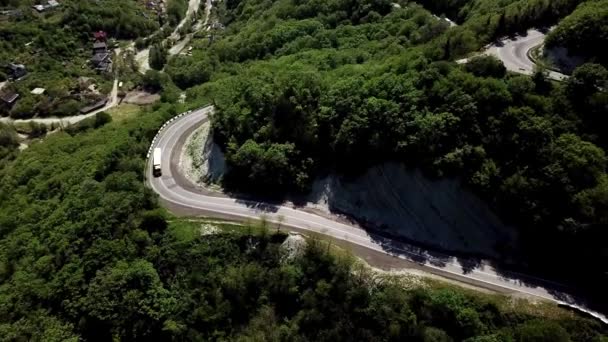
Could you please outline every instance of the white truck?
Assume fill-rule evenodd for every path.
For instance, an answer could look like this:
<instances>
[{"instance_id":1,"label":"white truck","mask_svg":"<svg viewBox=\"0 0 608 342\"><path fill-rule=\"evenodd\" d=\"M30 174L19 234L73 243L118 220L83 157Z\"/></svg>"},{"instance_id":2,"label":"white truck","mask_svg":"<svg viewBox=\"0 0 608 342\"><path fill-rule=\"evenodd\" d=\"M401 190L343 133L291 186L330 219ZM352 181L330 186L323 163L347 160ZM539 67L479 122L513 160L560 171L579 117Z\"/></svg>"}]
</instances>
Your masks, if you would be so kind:
<instances>
[{"instance_id":1,"label":"white truck","mask_svg":"<svg viewBox=\"0 0 608 342\"><path fill-rule=\"evenodd\" d=\"M155 148L153 152L153 174L156 178L157 177L161 176L162 172L161 171L161 149L159 148Z\"/></svg>"}]
</instances>

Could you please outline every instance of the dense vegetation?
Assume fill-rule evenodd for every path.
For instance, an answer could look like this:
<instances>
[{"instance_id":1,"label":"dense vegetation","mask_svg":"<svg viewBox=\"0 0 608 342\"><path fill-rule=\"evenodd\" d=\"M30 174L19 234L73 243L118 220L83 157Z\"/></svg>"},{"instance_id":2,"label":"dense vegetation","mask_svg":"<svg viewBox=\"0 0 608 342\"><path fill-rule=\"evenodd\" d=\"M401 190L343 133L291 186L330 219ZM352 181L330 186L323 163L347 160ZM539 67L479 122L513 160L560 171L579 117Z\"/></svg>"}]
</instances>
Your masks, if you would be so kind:
<instances>
[{"instance_id":1,"label":"dense vegetation","mask_svg":"<svg viewBox=\"0 0 608 342\"><path fill-rule=\"evenodd\" d=\"M0 123L0 171L4 168L8 162L15 158L17 154L17 149L19 145L19 142L16 130L12 126Z\"/></svg>"},{"instance_id":2,"label":"dense vegetation","mask_svg":"<svg viewBox=\"0 0 608 342\"><path fill-rule=\"evenodd\" d=\"M426 55L434 59L443 59L450 60L481 48L488 43L505 35L511 35L524 32L532 27L539 27L553 25L561 18L569 14L583 0L564 0L556 1L534 0L505 0L501 1L489 0L422 0L417 2L438 16L444 16L460 24L458 27L451 28L446 34L440 36L426 51Z\"/></svg>"},{"instance_id":3,"label":"dense vegetation","mask_svg":"<svg viewBox=\"0 0 608 342\"><path fill-rule=\"evenodd\" d=\"M608 220L608 179L606 173L606 137L601 128L605 122L608 74L603 66L591 64L580 67L566 83L549 83L540 72L532 77L508 74L500 62L490 57L478 58L463 67L442 60L472 49L491 36L473 33L480 18L498 5L481 1L460 18L463 26L452 28L414 3L393 8L389 2L380 0L367 3L277 1L272 3L248 0L228 3L218 12L229 26L210 43L207 38L198 42L193 58L183 57L170 60L166 70L177 85L185 87L211 80L188 90L189 98L210 98L218 110L212 121L216 138L225 148L230 171L223 180L226 186L239 190L262 192L268 195L306 191L317 174L334 170L354 174L373 164L395 159L436 176L458 176L492 204L507 222L520 228L526 264L537 271L576 281L577 286L592 287L602 296L607 279L608 251L605 242ZM536 16L546 18L566 15L577 3L565 1L537 6ZM506 8L522 5L515 1Z\"/></svg>"},{"instance_id":4,"label":"dense vegetation","mask_svg":"<svg viewBox=\"0 0 608 342\"><path fill-rule=\"evenodd\" d=\"M596 322L573 318L568 313L554 313L548 318L538 313L538 309L518 311L521 307L498 297L470 295L454 288L416 286L376 275L359 266L348 256L331 254L326 244L312 240L300 256L286 260L279 246L286 236L255 230L200 236L197 224L182 222L168 223L142 180L146 153L151 139L162 122L176 113L174 106L160 105L157 109L128 122L107 124L97 129L80 132L59 132L31 146L0 172L0 340L66 341L155 340L323 341L338 340L369 341L453 341L601 341L602 328Z\"/></svg>"},{"instance_id":5,"label":"dense vegetation","mask_svg":"<svg viewBox=\"0 0 608 342\"><path fill-rule=\"evenodd\" d=\"M302 255L287 261L279 246L286 236L259 228L201 236L196 224L168 219L142 180L149 143L162 123L185 108L175 104L180 92L175 85L186 88L192 106L212 99L218 111L212 122L217 139L225 148L231 169L225 185L256 192L306 191L315 175L331 169L354 174L375 163L396 159L436 176L458 176L523 230L531 267L577 279L583 290L594 289L605 296L607 201L605 114L608 72L602 65L585 64L564 84L551 84L539 73L532 78L507 74L499 61L480 57L461 67L445 61L479 46L498 32L478 26L497 5L489 0L449 2L445 13L458 9L460 28L451 28L414 3L396 8L388 1L225 1L217 11L228 28L198 41L192 57L182 56L169 59L165 74L152 69L142 77L144 86L162 93L164 103L134 120L111 123L106 113L54 134L18 154L14 128L0 125L0 340L85 341L129 340L352 341L606 341L605 330L597 322L575 318L562 312L546 317L541 309L523 311L509 299L470 295L451 288L412 286L370 273L343 254L334 255L328 246L312 239ZM529 9L515 0L505 7L535 14L525 22L565 15L576 2L560 1ZM124 19L114 17L118 34ZM490 17L505 24L509 16Z\"/></svg>"},{"instance_id":6,"label":"dense vegetation","mask_svg":"<svg viewBox=\"0 0 608 342\"><path fill-rule=\"evenodd\" d=\"M570 54L586 57L591 61L603 64L604 66L608 66L608 54L607 49L600 47L608 45L608 1L604 0L591 0L583 3L570 15L560 22L547 38L546 45L549 47L559 46L566 47Z\"/></svg>"},{"instance_id":7,"label":"dense vegetation","mask_svg":"<svg viewBox=\"0 0 608 342\"><path fill-rule=\"evenodd\" d=\"M182 19L185 15L188 7L188 0L172 0L168 2L167 8L167 12L168 20L171 26L176 26Z\"/></svg>"},{"instance_id":8,"label":"dense vegetation","mask_svg":"<svg viewBox=\"0 0 608 342\"><path fill-rule=\"evenodd\" d=\"M445 43L452 46L456 40L459 44L472 44L477 47L481 47L485 43L505 35L510 35L524 32L530 28L548 26L555 24L562 18L572 12L584 0L559 0L555 1L537 0L423 0L418 1L426 8L439 15L444 14L451 19L463 25L451 31Z\"/></svg>"}]
</instances>

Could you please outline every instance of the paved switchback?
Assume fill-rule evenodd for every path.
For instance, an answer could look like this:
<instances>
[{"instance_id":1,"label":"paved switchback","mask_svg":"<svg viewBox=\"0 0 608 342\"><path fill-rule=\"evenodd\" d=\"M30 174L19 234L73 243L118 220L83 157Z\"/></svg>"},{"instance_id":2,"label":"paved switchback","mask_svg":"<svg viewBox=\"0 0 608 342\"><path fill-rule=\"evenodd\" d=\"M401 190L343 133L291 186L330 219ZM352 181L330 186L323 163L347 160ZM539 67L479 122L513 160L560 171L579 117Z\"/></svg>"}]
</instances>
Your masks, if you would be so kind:
<instances>
[{"instance_id":1,"label":"paved switchback","mask_svg":"<svg viewBox=\"0 0 608 342\"><path fill-rule=\"evenodd\" d=\"M502 61L507 70L528 75L533 75L536 64L529 56L531 50L543 44L546 34L536 29L530 29L523 35L519 35L513 38L503 38L498 43L490 45L481 55L493 55ZM564 74L555 71L547 70L547 77L554 80L561 81L569 77ZM467 63L470 58L467 58L456 61L460 64Z\"/></svg>"},{"instance_id":2,"label":"paved switchback","mask_svg":"<svg viewBox=\"0 0 608 342\"><path fill-rule=\"evenodd\" d=\"M400 242L371 233L355 225L347 224L313 214L291 207L213 195L189 185L180 174L179 159L185 139L193 130L208 119L208 115L212 113L214 107L205 107L173 120L159 134L152 147L162 148L162 177L153 177L152 173L151 160L147 163L146 177L150 186L170 209L180 208L199 215L212 216L242 221L258 219L263 216L270 222L279 223L283 227L318 233L349 244L404 260L416 263L428 272L483 287L508 293L515 293L542 298L550 301L573 303L574 299L566 294L555 290L559 285L525 275L499 271L486 263L473 262L471 267L467 261L451 256L430 251L408 244ZM605 317L600 316L606 323Z\"/></svg>"}]
</instances>

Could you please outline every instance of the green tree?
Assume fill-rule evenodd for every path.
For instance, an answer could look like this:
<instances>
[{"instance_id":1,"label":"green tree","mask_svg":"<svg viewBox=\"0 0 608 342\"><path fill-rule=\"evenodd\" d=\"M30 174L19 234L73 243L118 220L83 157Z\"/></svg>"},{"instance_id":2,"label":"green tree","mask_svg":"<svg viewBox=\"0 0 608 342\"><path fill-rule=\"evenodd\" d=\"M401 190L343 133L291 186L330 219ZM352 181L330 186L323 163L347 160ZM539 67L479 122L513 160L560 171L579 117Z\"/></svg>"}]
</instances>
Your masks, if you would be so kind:
<instances>
[{"instance_id":1,"label":"green tree","mask_svg":"<svg viewBox=\"0 0 608 342\"><path fill-rule=\"evenodd\" d=\"M184 0L169 0L167 7L167 14L169 21L170 26L176 26L185 15L188 6L188 2Z\"/></svg>"},{"instance_id":2,"label":"green tree","mask_svg":"<svg viewBox=\"0 0 608 342\"><path fill-rule=\"evenodd\" d=\"M36 115L36 106L37 102L36 99L30 96L25 97L17 100L17 102L14 106L10 111L10 116L15 119L27 118Z\"/></svg>"},{"instance_id":3,"label":"green tree","mask_svg":"<svg viewBox=\"0 0 608 342\"><path fill-rule=\"evenodd\" d=\"M606 157L604 151L593 144L582 140L577 136L573 134L562 134L556 141L552 148L551 155L552 163L547 166L545 170L549 177L567 191L571 193L581 189L595 186L598 182L601 176L605 173L606 163Z\"/></svg>"},{"instance_id":4,"label":"green tree","mask_svg":"<svg viewBox=\"0 0 608 342\"><path fill-rule=\"evenodd\" d=\"M14 128L6 124L2 123L0 123L0 146L10 148L14 148L18 146L19 145L18 138L17 134Z\"/></svg>"},{"instance_id":5,"label":"green tree","mask_svg":"<svg viewBox=\"0 0 608 342\"><path fill-rule=\"evenodd\" d=\"M564 328L553 322L539 321L531 321L516 327L514 335L515 341L520 342L566 342L570 341L569 335Z\"/></svg>"},{"instance_id":6,"label":"green tree","mask_svg":"<svg viewBox=\"0 0 608 342\"><path fill-rule=\"evenodd\" d=\"M163 74L155 70L147 70L142 79L142 85L147 89L154 92L160 91L166 83L165 76L164 78Z\"/></svg>"},{"instance_id":7,"label":"green tree","mask_svg":"<svg viewBox=\"0 0 608 342\"><path fill-rule=\"evenodd\" d=\"M158 70L162 70L167 61L167 56L168 52L166 48L165 48L163 44L155 44L150 47L149 56L149 64L152 69Z\"/></svg>"},{"instance_id":8,"label":"green tree","mask_svg":"<svg viewBox=\"0 0 608 342\"><path fill-rule=\"evenodd\" d=\"M450 342L454 340L444 331L440 329L433 327L428 327L424 329L423 340L425 342Z\"/></svg>"},{"instance_id":9,"label":"green tree","mask_svg":"<svg viewBox=\"0 0 608 342\"><path fill-rule=\"evenodd\" d=\"M567 81L567 87L568 95L572 101L579 103L579 101L585 102L588 97L598 92L605 92L608 85L608 70L604 67L598 64L586 63L574 70L573 74Z\"/></svg>"},{"instance_id":10,"label":"green tree","mask_svg":"<svg viewBox=\"0 0 608 342\"><path fill-rule=\"evenodd\" d=\"M473 58L465 64L465 70L472 73L477 76L486 77L503 78L506 73L506 69L503 63L494 56L479 56Z\"/></svg>"},{"instance_id":11,"label":"green tree","mask_svg":"<svg viewBox=\"0 0 608 342\"><path fill-rule=\"evenodd\" d=\"M159 330L166 315L170 313L176 303L169 291L165 289L153 265L143 260L136 260L132 262L121 261L98 272L89 287L83 303L90 317L112 325L116 329L114 333L130 338L141 338L152 335Z\"/></svg>"}]
</instances>

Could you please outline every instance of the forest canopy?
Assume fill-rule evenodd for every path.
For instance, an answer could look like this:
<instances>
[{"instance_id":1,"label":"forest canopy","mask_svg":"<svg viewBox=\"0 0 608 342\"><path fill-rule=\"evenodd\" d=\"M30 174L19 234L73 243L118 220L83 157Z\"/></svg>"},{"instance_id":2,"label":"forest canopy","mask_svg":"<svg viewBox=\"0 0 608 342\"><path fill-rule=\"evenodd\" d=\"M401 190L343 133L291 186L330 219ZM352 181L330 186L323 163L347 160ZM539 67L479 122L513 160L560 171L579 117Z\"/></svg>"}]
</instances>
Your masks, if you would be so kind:
<instances>
[{"instance_id":1,"label":"forest canopy","mask_svg":"<svg viewBox=\"0 0 608 342\"><path fill-rule=\"evenodd\" d=\"M354 175L377 163L395 160L425 171L431 177L457 177L478 193L509 223L519 228L527 266L531 271L572 281L603 297L602 284L606 284L607 247L600 242L607 236L606 185L607 141L603 127L607 100L605 67L596 63L580 66L568 81L561 83L549 82L540 71L532 77L507 73L501 62L491 57L474 58L464 66L446 61L476 49L493 37L552 22L571 13L578 1L534 2L526 5L514 0L503 8L493 1L448 2L459 9L461 26L453 27L415 3L387 7L383 0L362 7L326 2L315 11L306 10L312 4L283 0L271 3L248 1L227 2L217 10L228 29L214 33L217 38L196 40L193 56L170 59L166 70L176 84L187 89L189 99L211 99L217 108L212 121L215 139L223 146L230 170L223 180L225 186L237 191L252 191L275 197L290 192L306 192L317 175L334 171ZM563 265L571 265L572 274L564 274ZM538 242L550 246L539 251Z\"/></svg>"},{"instance_id":2,"label":"forest canopy","mask_svg":"<svg viewBox=\"0 0 608 342\"><path fill-rule=\"evenodd\" d=\"M608 53L604 47L608 44L608 1L604 0L591 0L585 2L578 6L574 12L563 20L557 26L548 36L546 42L547 47L566 47L570 55L582 56L590 60L608 67Z\"/></svg>"},{"instance_id":3,"label":"forest canopy","mask_svg":"<svg viewBox=\"0 0 608 342\"><path fill-rule=\"evenodd\" d=\"M280 245L287 236L282 232L272 232L262 223L251 226L219 226L214 234L200 235L201 227L219 223L171 218L159 208L155 197L142 181L145 159L150 141L164 121L177 114L175 106L164 105L130 120L109 123L97 129L74 133L58 132L31 146L0 172L0 340L69 341L229 340L244 341L393 341L397 340L420 341L601 341L606 331L597 322L576 317L549 304L529 304L500 296L478 294L458 288L415 278L410 282L372 272L343 251L338 253L326 242L310 238L300 254L288 258ZM13 139L4 129L0 133L2 141Z\"/></svg>"},{"instance_id":4,"label":"forest canopy","mask_svg":"<svg viewBox=\"0 0 608 342\"><path fill-rule=\"evenodd\" d=\"M209 340L267 341L575 341L604 342L606 327L543 303L526 307L516 298L475 294L456 287L427 282L411 284L365 269L347 253L311 237L301 255L287 259L281 246L287 237L283 231L270 232L264 223L236 227L215 221L180 219L167 214L143 180L149 144L164 122L196 104L212 102L217 110L212 119L213 134L225 152L230 169L223 182L228 189L274 195L306 192L315 178L327 172L355 175L373 164L394 160L422 170L430 177L454 177L475 191L521 233L526 271L555 278L588 293L598 305L606 305L608 196L606 116L608 70L596 62L583 65L564 83L549 82L541 72L532 77L508 73L501 62L491 57L475 58L463 66L451 62L500 36L551 23L569 14L581 1L472 0L420 2L460 23L456 28L418 4L383 0L277 0L219 1L216 12L227 29L213 29L193 41L193 53L164 60L163 46L154 47L155 69L142 76L145 87L162 92L162 101L133 119L111 122L107 114L56 133L18 153L18 138L12 126L0 126L0 340L88 341ZM32 26L31 21L0 23L0 57L15 58L11 53L33 39L33 51L42 51L31 71L48 77L60 95L72 85L56 81L55 73L77 74L78 63L63 63L91 38L85 30L113 23L106 29L121 38L134 37L155 30L157 25L121 12L115 0L100 0L113 8L90 8L81 0L66 4L66 12ZM79 29L63 31L55 22L68 23ZM202 235L206 224L218 229L212 234ZM176 103L181 91L186 93L187 104ZM92 21L77 17L79 5ZM23 59L37 55L23 51Z\"/></svg>"}]
</instances>

